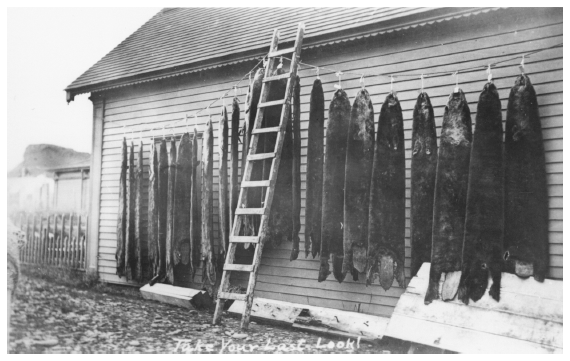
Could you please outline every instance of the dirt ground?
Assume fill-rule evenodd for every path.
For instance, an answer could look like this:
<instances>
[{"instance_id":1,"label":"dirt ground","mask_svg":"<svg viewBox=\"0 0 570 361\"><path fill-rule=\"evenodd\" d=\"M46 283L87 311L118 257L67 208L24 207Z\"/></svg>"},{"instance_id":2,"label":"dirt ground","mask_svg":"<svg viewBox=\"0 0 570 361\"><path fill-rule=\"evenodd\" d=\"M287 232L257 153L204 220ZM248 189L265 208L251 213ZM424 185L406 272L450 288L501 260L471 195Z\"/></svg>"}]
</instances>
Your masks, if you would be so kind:
<instances>
[{"instance_id":1,"label":"dirt ground","mask_svg":"<svg viewBox=\"0 0 570 361\"><path fill-rule=\"evenodd\" d=\"M143 299L137 289L122 286L93 283L87 286L63 284L27 273L21 277L13 304L11 323L10 353L397 353L405 351L405 346L388 340L371 343L354 339L350 340L303 332L290 328L252 322L248 331L242 333L239 329L239 320L225 313L221 326L211 326L212 312L190 310Z\"/></svg>"}]
</instances>

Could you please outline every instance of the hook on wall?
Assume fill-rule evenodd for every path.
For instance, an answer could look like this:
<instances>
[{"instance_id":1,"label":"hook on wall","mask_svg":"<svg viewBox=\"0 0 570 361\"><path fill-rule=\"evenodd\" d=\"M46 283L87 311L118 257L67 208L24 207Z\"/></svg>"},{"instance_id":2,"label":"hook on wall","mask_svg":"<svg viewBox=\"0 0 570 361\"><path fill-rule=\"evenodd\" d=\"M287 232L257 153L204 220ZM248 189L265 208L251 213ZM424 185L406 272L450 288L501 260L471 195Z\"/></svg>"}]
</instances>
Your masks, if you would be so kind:
<instances>
[{"instance_id":1,"label":"hook on wall","mask_svg":"<svg viewBox=\"0 0 570 361\"><path fill-rule=\"evenodd\" d=\"M334 74L338 77L339 81L337 85L336 83L334 86L335 88L340 90L341 88L342 90L341 78L343 74L341 71L339 71Z\"/></svg>"},{"instance_id":2,"label":"hook on wall","mask_svg":"<svg viewBox=\"0 0 570 361\"><path fill-rule=\"evenodd\" d=\"M421 90L420 92L421 94L424 93L424 75L422 72L421 77Z\"/></svg>"},{"instance_id":3,"label":"hook on wall","mask_svg":"<svg viewBox=\"0 0 570 361\"><path fill-rule=\"evenodd\" d=\"M492 83L492 79L493 79L491 68L491 64L488 64L487 71L486 71L488 75L487 76L487 81L490 83Z\"/></svg>"},{"instance_id":4,"label":"hook on wall","mask_svg":"<svg viewBox=\"0 0 570 361\"><path fill-rule=\"evenodd\" d=\"M523 76L525 73L525 56L523 53L522 57L521 62L519 66L521 73Z\"/></svg>"},{"instance_id":5,"label":"hook on wall","mask_svg":"<svg viewBox=\"0 0 570 361\"><path fill-rule=\"evenodd\" d=\"M458 79L458 74L459 72L457 71L452 74L456 77L456 87L454 89L454 93L458 93L459 92Z\"/></svg>"},{"instance_id":6,"label":"hook on wall","mask_svg":"<svg viewBox=\"0 0 570 361\"><path fill-rule=\"evenodd\" d=\"M320 80L320 71L319 67L316 67L316 78Z\"/></svg>"},{"instance_id":7,"label":"hook on wall","mask_svg":"<svg viewBox=\"0 0 570 361\"><path fill-rule=\"evenodd\" d=\"M361 74L360 80L361 88L364 89L365 89L364 80L364 74Z\"/></svg>"}]
</instances>

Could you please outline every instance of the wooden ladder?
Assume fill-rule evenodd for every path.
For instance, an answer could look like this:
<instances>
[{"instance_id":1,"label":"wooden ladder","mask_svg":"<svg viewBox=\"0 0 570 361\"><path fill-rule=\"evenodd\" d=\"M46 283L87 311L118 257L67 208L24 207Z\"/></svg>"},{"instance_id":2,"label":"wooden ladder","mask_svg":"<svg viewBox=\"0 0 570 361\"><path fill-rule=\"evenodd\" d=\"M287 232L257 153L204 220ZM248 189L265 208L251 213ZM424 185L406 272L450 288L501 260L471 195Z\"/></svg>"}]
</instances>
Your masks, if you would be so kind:
<instances>
[{"instance_id":1,"label":"wooden ladder","mask_svg":"<svg viewBox=\"0 0 570 361\"><path fill-rule=\"evenodd\" d=\"M304 24L300 23L298 28L294 47L278 50L279 34L278 29L274 30L267 61L255 123L251 133L252 137L242 179L240 193L228 249L218 294L218 298L213 321L214 325L220 323L224 305L226 300L234 300L245 301L245 306L240 326L242 330L248 328L256 281L257 273L260 263L263 246L263 240L265 236L277 178L287 123L290 113L291 99L296 80L298 66L304 34ZM239 236L241 222L238 222L238 218L249 215L262 215L257 236ZM229 292L230 275L232 271L246 272L250 273L246 294L233 293ZM237 244L249 243L256 244L252 265L234 264ZM253 161L273 159L270 171L269 180L251 181ZM262 208L240 208L239 205L247 205L247 190L254 187L267 188ZM261 127L266 107L283 105L280 120L279 127ZM276 144L274 151L270 153L256 153L260 134L277 133ZM271 86L271 82L280 80L288 78L284 100L267 101ZM274 69L276 58L286 54L291 54L290 72L276 76L269 76L270 72Z\"/></svg>"}]
</instances>

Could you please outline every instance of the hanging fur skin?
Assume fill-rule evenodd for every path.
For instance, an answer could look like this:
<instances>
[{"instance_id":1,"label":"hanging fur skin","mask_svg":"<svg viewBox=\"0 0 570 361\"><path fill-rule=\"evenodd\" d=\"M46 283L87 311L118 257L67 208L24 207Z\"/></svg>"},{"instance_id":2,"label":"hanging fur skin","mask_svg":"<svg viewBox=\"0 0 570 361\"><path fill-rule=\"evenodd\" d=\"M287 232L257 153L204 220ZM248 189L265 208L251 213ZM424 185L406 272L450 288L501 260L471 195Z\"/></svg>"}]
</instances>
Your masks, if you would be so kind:
<instances>
[{"instance_id":1,"label":"hanging fur skin","mask_svg":"<svg viewBox=\"0 0 570 361\"><path fill-rule=\"evenodd\" d=\"M503 135L501 105L500 98L494 83L487 83L479 97L469 168L469 177L462 258L462 272L457 297L467 305L470 299L477 301L482 297L487 287L489 272L492 277L493 283L489 293L495 300L499 301L501 276L503 265L502 253L503 249L503 208L504 204L503 193Z\"/></svg>"},{"instance_id":2,"label":"hanging fur skin","mask_svg":"<svg viewBox=\"0 0 570 361\"><path fill-rule=\"evenodd\" d=\"M153 277L158 274L159 268L158 231L158 203L159 199L158 190L158 161L156 147L154 141L151 144L149 167L148 202L148 234L147 238L148 256L150 277Z\"/></svg>"},{"instance_id":3,"label":"hanging fur skin","mask_svg":"<svg viewBox=\"0 0 570 361\"><path fill-rule=\"evenodd\" d=\"M215 267L216 261L214 257L213 219L213 130L212 123L209 119L204 134L202 148L202 202L202 250L201 254L202 262L202 282L208 281L213 286L216 280L216 271Z\"/></svg>"},{"instance_id":4,"label":"hanging fur skin","mask_svg":"<svg viewBox=\"0 0 570 361\"><path fill-rule=\"evenodd\" d=\"M139 147L135 180L135 246L135 265L136 263L134 280L140 283L143 279L143 266L142 243L142 227L141 220L142 210L143 164L143 144L141 140Z\"/></svg>"},{"instance_id":5,"label":"hanging fur skin","mask_svg":"<svg viewBox=\"0 0 570 361\"><path fill-rule=\"evenodd\" d=\"M157 181L158 185L158 198L156 199L157 209L157 213L158 251L158 271L149 283L151 286L158 282L163 282L166 276L166 238L167 232L168 182L168 157L166 140L162 139L160 143L158 155L158 177Z\"/></svg>"},{"instance_id":6,"label":"hanging fur skin","mask_svg":"<svg viewBox=\"0 0 570 361\"><path fill-rule=\"evenodd\" d=\"M198 173L198 167L199 163L198 158L198 135L197 130L195 127L192 138L192 168L191 215L190 229L191 241L192 268L191 279L193 280L201 261L201 187L199 184L201 174Z\"/></svg>"},{"instance_id":7,"label":"hanging fur skin","mask_svg":"<svg viewBox=\"0 0 570 361\"><path fill-rule=\"evenodd\" d=\"M128 206L127 211L126 250L125 264L126 280L132 280L135 276L136 265L135 234L136 223L135 220L136 196L135 188L136 190L136 184L134 164L134 145L131 140L128 167L128 181L127 202Z\"/></svg>"},{"instance_id":8,"label":"hanging fur skin","mask_svg":"<svg viewBox=\"0 0 570 361\"><path fill-rule=\"evenodd\" d=\"M320 267L318 281L323 282L330 273L329 269L329 255L332 255L334 277L341 283L344 279L342 272L343 257L344 253L343 248L344 197L344 188L346 153L347 136L351 114L351 106L347 94L340 88L334 94L329 107L329 116L326 133L327 145L325 152L323 179L323 194L321 238Z\"/></svg>"},{"instance_id":9,"label":"hanging fur skin","mask_svg":"<svg viewBox=\"0 0 570 361\"><path fill-rule=\"evenodd\" d=\"M367 285L372 284L377 278L384 290L388 290L392 285L395 277L401 287L405 287L404 263L405 255L405 164L403 119L400 104L395 94L391 93L386 97L380 112L373 164L370 198L368 234L368 248Z\"/></svg>"},{"instance_id":10,"label":"hanging fur skin","mask_svg":"<svg viewBox=\"0 0 570 361\"><path fill-rule=\"evenodd\" d=\"M127 149L126 138L123 138L121 154L122 155L119 185L119 207L117 221L117 245L115 258L117 263L116 270L118 277L123 277L125 274L125 256L127 232L127 210L128 206L127 203L128 199L127 188Z\"/></svg>"},{"instance_id":11,"label":"hanging fur skin","mask_svg":"<svg viewBox=\"0 0 570 361\"><path fill-rule=\"evenodd\" d=\"M264 246L269 247L275 247L285 241L292 241L293 228L293 142L291 112L286 125L286 131L283 143L277 179L275 183L275 189L264 240ZM266 109L264 113L263 127L273 127L279 125L282 110L282 106L274 106ZM272 83L267 102L268 101L283 99L285 95L287 80L285 79ZM277 133L268 133L260 136L259 144L264 144L262 152L267 153L275 151L275 146L277 137ZM269 179L271 165L273 161L271 159L264 162L255 162L263 167L262 179ZM285 72L281 69L277 69L272 75L279 75ZM265 188L263 194L265 196Z\"/></svg>"},{"instance_id":12,"label":"hanging fur skin","mask_svg":"<svg viewBox=\"0 0 570 361\"><path fill-rule=\"evenodd\" d=\"M430 99L426 92L422 92L417 99L413 114L412 137L411 182L411 276L415 277L424 262L431 262L432 235L435 182L437 163L437 138L434 114Z\"/></svg>"},{"instance_id":13,"label":"hanging fur skin","mask_svg":"<svg viewBox=\"0 0 570 361\"><path fill-rule=\"evenodd\" d=\"M189 133L184 133L179 144L177 157L176 174L174 189L173 245L172 254L174 265L183 264L193 266L190 260L191 256L191 247L190 226L189 221L191 217L192 179L192 145Z\"/></svg>"},{"instance_id":14,"label":"hanging fur skin","mask_svg":"<svg viewBox=\"0 0 570 361\"><path fill-rule=\"evenodd\" d=\"M305 258L311 253L314 259L320 252L321 234L322 204L323 174L324 142L324 112L325 108L324 95L322 84L320 79L316 79L313 84L310 99L310 109L308 131L307 154L306 188L305 235Z\"/></svg>"},{"instance_id":15,"label":"hanging fur skin","mask_svg":"<svg viewBox=\"0 0 570 361\"><path fill-rule=\"evenodd\" d=\"M542 282L547 274L549 266L548 223L548 200L543 139L536 94L528 75L522 74L517 77L509 97L506 122L505 143L505 234L504 245L506 250L504 257L506 264L505 271L516 274L520 277L534 276L535 280Z\"/></svg>"},{"instance_id":16,"label":"hanging fur skin","mask_svg":"<svg viewBox=\"0 0 570 361\"><path fill-rule=\"evenodd\" d=\"M230 187L230 217L229 221L231 230L235 217L235 211L237 207L239 195L239 190L240 188L238 180L239 152L239 143L240 139L239 132L240 112L239 101L237 97L235 97L232 102L231 129L231 164Z\"/></svg>"},{"instance_id":17,"label":"hanging fur skin","mask_svg":"<svg viewBox=\"0 0 570 361\"><path fill-rule=\"evenodd\" d=\"M176 176L177 160L176 143L174 139L171 140L169 159L168 177L167 196L167 203L166 248L165 252L166 264L166 277L165 282L172 284L174 284L174 265L173 254L174 232L175 202L175 196L174 189Z\"/></svg>"},{"instance_id":18,"label":"hanging fur skin","mask_svg":"<svg viewBox=\"0 0 570 361\"><path fill-rule=\"evenodd\" d=\"M432 252L429 284L424 301L426 305L439 298L439 284L442 273L446 273L442 294L443 300L450 300L455 297L459 282L455 282L461 266L465 219L466 202L472 134L472 124L469 107L463 92L460 90L451 94L445 109L441 133L436 178L432 243Z\"/></svg>"},{"instance_id":19,"label":"hanging fur skin","mask_svg":"<svg viewBox=\"0 0 570 361\"><path fill-rule=\"evenodd\" d=\"M299 234L301 226L301 222L300 218L301 214L301 162L300 147L301 149L300 113L300 79L297 75L295 86L293 93L293 101L291 113L292 114L293 148L293 162L292 167L293 193L292 232L292 239L293 245L290 258L290 262L298 258L299 250L299 245L300 239Z\"/></svg>"},{"instance_id":20,"label":"hanging fur skin","mask_svg":"<svg viewBox=\"0 0 570 361\"><path fill-rule=\"evenodd\" d=\"M228 197L227 186L228 140L228 122L227 111L224 105L222 109L222 116L219 125L218 139L219 149L219 223L220 245L221 243L219 259L224 259L229 245L229 216Z\"/></svg>"},{"instance_id":21,"label":"hanging fur skin","mask_svg":"<svg viewBox=\"0 0 570 361\"><path fill-rule=\"evenodd\" d=\"M354 280L358 280L358 273L365 272L367 259L368 237L368 225L370 190L374 152L374 112L369 93L366 89L361 89L357 94L353 103L347 141L344 198L344 260L342 270L344 277L350 271Z\"/></svg>"}]
</instances>

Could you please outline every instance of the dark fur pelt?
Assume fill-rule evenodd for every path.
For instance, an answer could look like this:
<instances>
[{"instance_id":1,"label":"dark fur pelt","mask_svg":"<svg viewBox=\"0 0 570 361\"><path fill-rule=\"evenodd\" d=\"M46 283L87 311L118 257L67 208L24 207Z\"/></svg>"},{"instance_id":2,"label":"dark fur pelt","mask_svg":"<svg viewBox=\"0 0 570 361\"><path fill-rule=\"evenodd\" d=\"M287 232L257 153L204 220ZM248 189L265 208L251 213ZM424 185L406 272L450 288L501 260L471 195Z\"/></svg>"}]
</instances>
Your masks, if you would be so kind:
<instances>
[{"instance_id":1,"label":"dark fur pelt","mask_svg":"<svg viewBox=\"0 0 570 361\"><path fill-rule=\"evenodd\" d=\"M151 286L154 282L158 281L162 282L166 275L166 246L167 224L168 190L168 156L166 140L162 139L160 143L158 155L158 198L156 202L157 206L158 230L158 250L159 256L158 271L151 282Z\"/></svg>"},{"instance_id":2,"label":"dark fur pelt","mask_svg":"<svg viewBox=\"0 0 570 361\"><path fill-rule=\"evenodd\" d=\"M329 268L329 257L332 255L334 277L341 283L344 279L342 272L343 254L343 231L342 224L344 220L344 186L347 137L351 114L351 106L345 90L339 89L334 94L329 107L329 116L326 133L327 144L325 152L323 179L323 198L321 236L320 267L318 281L323 282L330 273Z\"/></svg>"},{"instance_id":3,"label":"dark fur pelt","mask_svg":"<svg viewBox=\"0 0 570 361\"><path fill-rule=\"evenodd\" d=\"M155 143L151 141L151 146L149 164L148 198L148 229L147 242L150 278L157 275L159 270L158 227L158 203L159 199L158 188L158 156Z\"/></svg>"},{"instance_id":4,"label":"dark fur pelt","mask_svg":"<svg viewBox=\"0 0 570 361\"><path fill-rule=\"evenodd\" d=\"M201 241L202 247L201 255L202 261L202 283L207 281L213 286L216 281L216 260L214 256L213 217L213 131L211 119L209 120L206 126L203 139L202 148L202 181L201 185L202 189L202 223Z\"/></svg>"},{"instance_id":5,"label":"dark fur pelt","mask_svg":"<svg viewBox=\"0 0 570 361\"><path fill-rule=\"evenodd\" d=\"M459 92L451 94L445 109L441 134L437 168L434 208L434 218L432 240L432 251L429 283L424 302L428 304L439 297L439 282L442 274L461 270L461 265L465 218L466 202L472 134L472 124L469 107L463 92L459 89Z\"/></svg>"},{"instance_id":6,"label":"dark fur pelt","mask_svg":"<svg viewBox=\"0 0 570 361\"><path fill-rule=\"evenodd\" d=\"M229 210L228 199L227 182L228 178L227 173L228 149L228 119L225 105L222 109L221 118L219 124L218 141L219 149L219 176L218 180L219 184L219 228L220 242L219 259L224 259L228 248L229 240Z\"/></svg>"},{"instance_id":7,"label":"dark fur pelt","mask_svg":"<svg viewBox=\"0 0 570 361\"><path fill-rule=\"evenodd\" d=\"M166 266L166 275L165 282L167 283L174 284L174 262L173 258L174 234L175 201L175 194L174 189L175 185L177 162L176 142L173 138L170 143L168 176L167 195L167 211L165 252Z\"/></svg>"},{"instance_id":8,"label":"dark fur pelt","mask_svg":"<svg viewBox=\"0 0 570 361\"><path fill-rule=\"evenodd\" d=\"M301 226L300 214L301 212L301 157L300 152L301 148L300 113L300 79L297 75L293 95L293 103L291 107L292 121L293 145L293 154L292 175L293 187L292 191L293 195L292 216L292 239L293 245L290 257L291 261L296 260L298 256L300 239L299 234Z\"/></svg>"},{"instance_id":9,"label":"dark fur pelt","mask_svg":"<svg viewBox=\"0 0 570 361\"><path fill-rule=\"evenodd\" d=\"M191 246L190 227L192 188L192 145L189 133L184 133L179 144L177 158L176 177L175 179L174 192L173 246L172 253L174 265L181 263L185 265L190 264L190 271L193 266L190 260Z\"/></svg>"},{"instance_id":10,"label":"dark fur pelt","mask_svg":"<svg viewBox=\"0 0 570 361\"><path fill-rule=\"evenodd\" d=\"M368 233L367 285L378 279L381 286L386 290L390 288L395 277L401 287L405 287L404 263L405 255L405 160L403 118L400 104L395 94L390 93L386 98L382 106L378 123L378 130L375 147L371 185Z\"/></svg>"},{"instance_id":11,"label":"dark fur pelt","mask_svg":"<svg viewBox=\"0 0 570 361\"><path fill-rule=\"evenodd\" d=\"M290 115L287 121L286 130L281 153L281 158L275 186L274 194L264 241L264 246L275 247L285 241L291 241L293 232L293 190L292 186L293 180L293 151L292 120ZM268 107L264 112L263 127L273 127L279 125L282 108L282 106ZM286 80L282 80L277 82L273 82L268 97L268 102L285 98ZM264 144L263 153L273 152L275 148L277 133L268 133L260 136L259 143ZM263 162L256 162L263 168L262 179L269 179L271 163L271 160ZM273 75L278 75L283 73L283 69L278 69Z\"/></svg>"},{"instance_id":12,"label":"dark fur pelt","mask_svg":"<svg viewBox=\"0 0 570 361\"><path fill-rule=\"evenodd\" d=\"M135 257L134 261L135 265L134 276L134 280L140 283L143 279L143 258L142 235L143 231L141 218L142 214L142 208L143 202L142 198L143 176L143 144L141 140L139 147L135 180Z\"/></svg>"},{"instance_id":13,"label":"dark fur pelt","mask_svg":"<svg viewBox=\"0 0 570 361\"><path fill-rule=\"evenodd\" d=\"M135 244L136 246L135 233L136 223L135 219L136 197L136 184L134 158L134 145L131 140L128 164L128 172L127 170L128 178L127 205L128 205L126 214L127 218L126 243L125 244L126 251L125 262L125 272L127 281L135 278L136 266L136 251Z\"/></svg>"},{"instance_id":14,"label":"dark fur pelt","mask_svg":"<svg viewBox=\"0 0 570 361\"><path fill-rule=\"evenodd\" d=\"M505 234L504 245L508 253L505 254L507 272L516 273L515 264L520 263L532 264L535 280L542 282L547 274L549 265L548 242L548 199L546 181L545 158L541 125L536 94L528 76L523 74L517 77L514 86L511 90L508 103L505 138Z\"/></svg>"},{"instance_id":15,"label":"dark fur pelt","mask_svg":"<svg viewBox=\"0 0 570 361\"><path fill-rule=\"evenodd\" d=\"M125 256L127 232L127 224L128 220L127 215L128 204L127 183L127 148L126 139L123 138L121 154L122 158L121 161L121 165L119 185L119 205L117 221L117 245L115 258L117 263L116 270L118 277L123 277L125 274Z\"/></svg>"},{"instance_id":16,"label":"dark fur pelt","mask_svg":"<svg viewBox=\"0 0 570 361\"><path fill-rule=\"evenodd\" d=\"M190 226L192 265L191 279L193 280L201 261L201 191L201 187L199 187L199 180L200 174L198 174L198 167L199 163L198 158L198 137L197 130L195 127L194 130L192 140L192 183L191 218L191 222Z\"/></svg>"},{"instance_id":17,"label":"dark fur pelt","mask_svg":"<svg viewBox=\"0 0 570 361\"><path fill-rule=\"evenodd\" d=\"M310 109L308 129L307 156L306 187L305 228L305 258L311 253L313 258L320 252L321 234L322 203L323 173L324 144L323 140L324 136L324 94L321 81L320 79L316 79L313 84L310 99Z\"/></svg>"},{"instance_id":18,"label":"dark fur pelt","mask_svg":"<svg viewBox=\"0 0 570 361\"><path fill-rule=\"evenodd\" d=\"M430 262L431 256L434 193L437 162L437 139L434 114L430 99L426 92L422 92L417 99L413 114L412 137L411 184L411 276L414 277L424 262Z\"/></svg>"},{"instance_id":19,"label":"dark fur pelt","mask_svg":"<svg viewBox=\"0 0 570 361\"><path fill-rule=\"evenodd\" d=\"M240 187L238 182L239 152L239 145L240 139L239 132L240 112L239 101L237 97L232 100L231 130L231 164L230 187L230 230L233 225L235 214L235 210L237 207Z\"/></svg>"},{"instance_id":20,"label":"dark fur pelt","mask_svg":"<svg viewBox=\"0 0 570 361\"><path fill-rule=\"evenodd\" d=\"M370 193L370 186L374 153L374 112L371 100L367 89L362 89L357 93L353 105L347 139L344 196L344 225L343 229L344 255L342 270L344 277L350 271L354 280L358 280L358 273L365 272L366 264L366 255L368 247L368 224Z\"/></svg>"},{"instance_id":21,"label":"dark fur pelt","mask_svg":"<svg viewBox=\"0 0 570 361\"><path fill-rule=\"evenodd\" d=\"M458 292L458 298L468 305L470 299L477 301L483 296L488 284L488 277L490 272L493 281L489 294L499 302L501 274L503 263L502 257L503 243L503 210L504 202L503 182L503 135L501 105L500 98L494 83L487 83L480 95L478 105L469 166L469 177L462 258L462 272Z\"/></svg>"}]
</instances>

